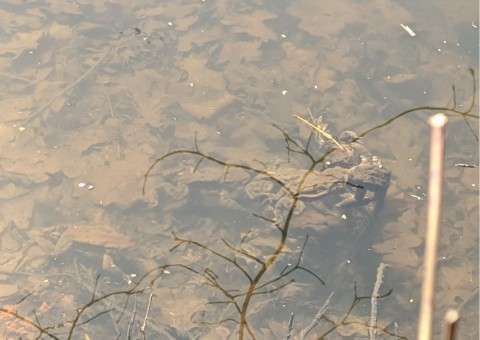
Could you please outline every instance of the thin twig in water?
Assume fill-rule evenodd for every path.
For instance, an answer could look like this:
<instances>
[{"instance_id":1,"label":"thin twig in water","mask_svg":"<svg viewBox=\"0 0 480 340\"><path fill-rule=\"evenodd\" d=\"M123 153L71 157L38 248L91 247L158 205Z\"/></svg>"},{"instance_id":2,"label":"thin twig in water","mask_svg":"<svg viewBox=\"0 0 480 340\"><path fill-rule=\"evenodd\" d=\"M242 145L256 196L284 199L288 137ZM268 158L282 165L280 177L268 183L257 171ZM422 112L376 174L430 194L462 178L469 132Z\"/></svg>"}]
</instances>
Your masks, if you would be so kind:
<instances>
[{"instance_id":1,"label":"thin twig in water","mask_svg":"<svg viewBox=\"0 0 480 340\"><path fill-rule=\"evenodd\" d=\"M379 267L377 269L377 273L376 280L371 298L371 314L369 324L369 334L370 340L375 340L376 335L377 321L378 302L379 292L382 283L383 281L384 269L390 265L384 263L380 263Z\"/></svg>"},{"instance_id":2,"label":"thin twig in water","mask_svg":"<svg viewBox=\"0 0 480 340\"><path fill-rule=\"evenodd\" d=\"M308 334L319 322L327 310L329 306L330 302L330 300L334 294L334 292L332 292L328 297L327 299L315 316L310 325L301 331L300 335L300 339L304 339Z\"/></svg>"},{"instance_id":3,"label":"thin twig in water","mask_svg":"<svg viewBox=\"0 0 480 340\"><path fill-rule=\"evenodd\" d=\"M19 80L26 82L31 83L34 81L26 78L25 78L12 74L8 73L0 72L0 76L8 77L9 78Z\"/></svg>"},{"instance_id":4,"label":"thin twig in water","mask_svg":"<svg viewBox=\"0 0 480 340\"><path fill-rule=\"evenodd\" d=\"M40 116L42 112L50 106L57 98L62 96L75 87L93 72L101 63L107 56L110 50L108 49L100 55L98 59L87 71L75 81L70 84L64 88L58 93L50 97L50 99L43 105L25 121L25 125L33 121Z\"/></svg>"},{"instance_id":5,"label":"thin twig in water","mask_svg":"<svg viewBox=\"0 0 480 340\"><path fill-rule=\"evenodd\" d=\"M153 289L151 293L150 292L149 301L147 307L146 313L145 316L143 323L141 327L141 332L144 333L146 326L147 321L149 312L150 310L151 304L153 297L153 293L154 295Z\"/></svg>"},{"instance_id":6,"label":"thin twig in water","mask_svg":"<svg viewBox=\"0 0 480 340\"><path fill-rule=\"evenodd\" d=\"M294 117L298 119L318 132L331 141L343 151L346 149L331 135L325 131L322 130L301 117L297 115L294 115Z\"/></svg>"},{"instance_id":7,"label":"thin twig in water","mask_svg":"<svg viewBox=\"0 0 480 340\"><path fill-rule=\"evenodd\" d=\"M137 312L137 296L135 296L134 307L129 324L127 330L127 339L131 339L132 334L135 320Z\"/></svg>"},{"instance_id":8,"label":"thin twig in water","mask_svg":"<svg viewBox=\"0 0 480 340\"><path fill-rule=\"evenodd\" d=\"M107 101L109 108L111 117L113 118L114 117L114 113L113 106L111 101L110 96L107 92L104 85L102 84L101 83L102 89L102 90Z\"/></svg>"},{"instance_id":9,"label":"thin twig in water","mask_svg":"<svg viewBox=\"0 0 480 340\"><path fill-rule=\"evenodd\" d=\"M365 136L376 130L389 125L403 116L414 112L425 111L441 111L455 113L460 115L466 120L467 117L475 119L480 119L479 116L471 113L475 105L476 101L476 88L475 73L473 69L469 69L471 75L473 83L472 100L469 107L465 111L460 111L456 106L450 107L422 106L418 107L404 111L389 119L384 122L373 127L365 131L359 135L360 138ZM478 136L475 136L478 142ZM469 128L471 126L468 124ZM473 132L473 129L470 130Z\"/></svg>"},{"instance_id":10,"label":"thin twig in water","mask_svg":"<svg viewBox=\"0 0 480 340\"><path fill-rule=\"evenodd\" d=\"M293 330L294 317L294 313L291 313L291 317L290 317L287 329L287 333L284 339L287 340L291 339Z\"/></svg>"}]
</instances>

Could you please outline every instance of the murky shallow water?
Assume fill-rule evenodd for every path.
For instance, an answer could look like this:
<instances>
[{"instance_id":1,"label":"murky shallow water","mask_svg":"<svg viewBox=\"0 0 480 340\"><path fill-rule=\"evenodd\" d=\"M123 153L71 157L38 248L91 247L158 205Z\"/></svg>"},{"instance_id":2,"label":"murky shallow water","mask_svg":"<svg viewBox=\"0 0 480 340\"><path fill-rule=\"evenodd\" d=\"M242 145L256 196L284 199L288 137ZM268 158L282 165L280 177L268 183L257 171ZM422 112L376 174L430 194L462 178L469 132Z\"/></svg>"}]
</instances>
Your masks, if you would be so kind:
<instances>
[{"instance_id":1,"label":"murky shallow water","mask_svg":"<svg viewBox=\"0 0 480 340\"><path fill-rule=\"evenodd\" d=\"M99 333L107 337L140 337L143 331L147 338L238 338L240 329L259 338L283 338L293 312L295 336L308 325L333 291L328 312L309 336L314 338L331 331L327 338L367 336L371 300L354 298L371 296L380 262L388 264L379 294L393 293L378 301L378 337L393 338L398 324L398 335L412 339L416 331L426 206L429 125L425 121L434 110L415 111L372 131L403 111L421 106L452 107L465 111L474 95L469 67L478 68L478 10L445 2L399 5L387 2L371 4L336 2L321 5L308 1L272 5L250 2L172 4L140 3L91 3L78 1L69 3L48 2L42 7L1 4L3 52L1 56L2 117L1 126L1 249L2 308L31 318L34 309L42 327L63 339L73 327L75 338ZM272 123L303 144L311 131L292 116L310 117L322 116L332 135L348 129L363 135L363 142L392 172L392 181L383 210L366 223L334 215L324 217L308 201L304 212L292 216L286 236L265 219L273 217L261 200L249 200L244 192L253 172L230 168L226 178L224 166L204 160L195 173L199 155L178 154L159 163L147 179L146 194L142 195L143 176L157 157L180 149L199 151L220 160L261 169L281 162L304 169L310 163L304 154L287 154L283 134ZM447 127L444 208L438 280L436 325L448 307L461 310L463 339L478 337L478 170L454 165L458 163L478 165L478 118L447 112L451 121ZM1 317L13 323L2 336L34 335L36 330L5 312ZM256 275L261 279L248 307L243 299ZM281 245L281 254L264 275L261 268ZM413 38L399 24L407 25L418 34ZM332 326L346 316L351 325ZM247 327L238 326L240 315L246 316ZM77 320L76 309L87 306ZM235 300L239 305L220 302Z\"/></svg>"}]
</instances>

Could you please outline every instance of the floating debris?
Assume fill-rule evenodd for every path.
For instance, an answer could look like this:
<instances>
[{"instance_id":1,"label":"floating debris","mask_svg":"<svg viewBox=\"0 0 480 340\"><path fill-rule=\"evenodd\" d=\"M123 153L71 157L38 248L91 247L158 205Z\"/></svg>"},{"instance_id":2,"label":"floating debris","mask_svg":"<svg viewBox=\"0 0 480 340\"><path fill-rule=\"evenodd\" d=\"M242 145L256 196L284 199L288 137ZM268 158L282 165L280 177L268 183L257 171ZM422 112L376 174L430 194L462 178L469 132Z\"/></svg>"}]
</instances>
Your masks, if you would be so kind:
<instances>
[{"instance_id":1,"label":"floating debris","mask_svg":"<svg viewBox=\"0 0 480 340\"><path fill-rule=\"evenodd\" d=\"M416 36L416 34L410 27L406 25L400 24L401 27L412 37Z\"/></svg>"},{"instance_id":2,"label":"floating debris","mask_svg":"<svg viewBox=\"0 0 480 340\"><path fill-rule=\"evenodd\" d=\"M84 182L80 182L78 185L79 188L82 189L93 190L95 187L95 185L90 183Z\"/></svg>"},{"instance_id":3,"label":"floating debris","mask_svg":"<svg viewBox=\"0 0 480 340\"><path fill-rule=\"evenodd\" d=\"M472 164L458 163L454 164L455 167L472 168L476 168L477 166Z\"/></svg>"}]
</instances>

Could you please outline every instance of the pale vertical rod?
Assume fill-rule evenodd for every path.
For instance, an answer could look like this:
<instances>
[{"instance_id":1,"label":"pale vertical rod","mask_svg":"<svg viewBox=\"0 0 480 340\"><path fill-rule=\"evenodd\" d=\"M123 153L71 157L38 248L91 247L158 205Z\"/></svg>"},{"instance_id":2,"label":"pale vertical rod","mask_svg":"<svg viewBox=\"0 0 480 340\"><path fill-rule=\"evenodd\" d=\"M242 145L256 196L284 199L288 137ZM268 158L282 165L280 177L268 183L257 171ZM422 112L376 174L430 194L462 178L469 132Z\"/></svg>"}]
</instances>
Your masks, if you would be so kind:
<instances>
[{"instance_id":1,"label":"pale vertical rod","mask_svg":"<svg viewBox=\"0 0 480 340\"><path fill-rule=\"evenodd\" d=\"M436 267L439 232L440 218L442 195L443 169L444 147L444 128L448 120L444 114L439 113L431 117L429 121L431 128L430 158L429 179L427 228L425 242L424 267L424 273L422 287L421 300L418 329L418 340L430 340L432 337L432 323L434 307L434 298Z\"/></svg>"},{"instance_id":2,"label":"pale vertical rod","mask_svg":"<svg viewBox=\"0 0 480 340\"><path fill-rule=\"evenodd\" d=\"M444 318L445 330L446 330L445 339L446 340L454 340L455 338L456 329L459 321L460 317L459 313L456 310L450 309L446 314Z\"/></svg>"}]
</instances>

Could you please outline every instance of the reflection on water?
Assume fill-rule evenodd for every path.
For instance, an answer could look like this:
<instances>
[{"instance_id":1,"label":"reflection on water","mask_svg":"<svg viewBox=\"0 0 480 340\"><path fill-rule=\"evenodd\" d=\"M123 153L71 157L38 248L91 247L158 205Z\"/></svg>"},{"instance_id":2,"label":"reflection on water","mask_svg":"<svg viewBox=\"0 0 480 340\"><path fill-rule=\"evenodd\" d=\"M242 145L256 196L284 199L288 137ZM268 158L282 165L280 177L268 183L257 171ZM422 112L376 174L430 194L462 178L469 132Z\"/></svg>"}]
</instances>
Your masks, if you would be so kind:
<instances>
[{"instance_id":1,"label":"reflection on water","mask_svg":"<svg viewBox=\"0 0 480 340\"><path fill-rule=\"evenodd\" d=\"M141 2L122 4L78 1L37 5L0 5L2 47L0 77L2 111L1 130L1 264L2 320L10 322L2 337L37 335L35 327L17 317L26 316L59 338L68 338L71 328L75 334L163 338L234 338L239 337L276 338L285 337L292 312L294 337L307 327L333 291L326 313L308 336L317 337L331 330L330 337L367 337L371 323L370 301L360 299L349 314L354 298L371 296L379 263L388 263L379 294L393 293L378 300L377 335L415 337L427 190L428 126L425 120L433 110L415 111L391 120L403 111L420 106L451 107L465 113L476 94L472 93L469 68L478 66L478 32L477 9L433 2L362 4L361 8L345 1L322 4L306 0L272 5L255 2L197 2L185 4ZM478 339L478 169L455 164L478 165L478 105L468 115L451 112L447 129L444 209L437 297L437 324L446 308L458 308L462 317L462 338ZM371 215L367 204L348 205L343 212L336 206L338 196L351 194L358 188L330 185L325 196L312 191L293 199L278 188L305 174L313 159L321 158L331 144L312 139L305 153L312 129L293 118L294 114L313 120L321 117L322 126L336 138L345 129L357 132L365 148L393 173L384 206ZM266 196L250 197L253 169L283 173ZM149 174L145 196L141 191L145 173L157 157L178 150L189 150L247 168L226 167L184 152L164 160ZM281 245L281 252L258 286L250 282ZM407 25L417 33L412 38L399 24ZM338 326L344 316L355 324ZM336 171L340 183L348 174ZM290 223L286 230L278 221ZM425 18L421 13L437 13Z\"/></svg>"}]
</instances>

